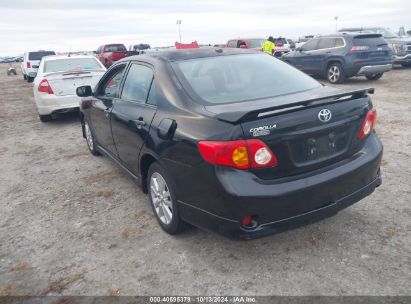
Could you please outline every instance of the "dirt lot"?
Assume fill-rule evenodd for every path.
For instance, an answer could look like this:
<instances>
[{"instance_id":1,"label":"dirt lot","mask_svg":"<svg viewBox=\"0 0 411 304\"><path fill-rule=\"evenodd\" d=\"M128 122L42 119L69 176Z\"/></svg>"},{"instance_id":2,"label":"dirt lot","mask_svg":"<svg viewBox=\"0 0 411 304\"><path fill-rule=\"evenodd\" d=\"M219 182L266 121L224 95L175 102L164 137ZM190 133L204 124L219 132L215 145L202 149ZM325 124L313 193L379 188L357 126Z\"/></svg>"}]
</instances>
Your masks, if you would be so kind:
<instances>
[{"instance_id":1,"label":"dirt lot","mask_svg":"<svg viewBox=\"0 0 411 304\"><path fill-rule=\"evenodd\" d=\"M194 228L182 235L169 236L161 230L155 220L146 197L133 182L105 157L92 157L80 132L80 126L77 115L67 115L48 123L40 123L33 100L32 85L23 81L20 73L16 76L6 76L6 64L0 66L0 295L214 295L408 295L411 290L411 135L411 69L396 69L374 83L361 78L351 80L341 87L376 87L373 99L378 111L377 130L386 148L382 166L383 184L373 195L334 216L319 223L254 241L237 242Z\"/></svg>"}]
</instances>

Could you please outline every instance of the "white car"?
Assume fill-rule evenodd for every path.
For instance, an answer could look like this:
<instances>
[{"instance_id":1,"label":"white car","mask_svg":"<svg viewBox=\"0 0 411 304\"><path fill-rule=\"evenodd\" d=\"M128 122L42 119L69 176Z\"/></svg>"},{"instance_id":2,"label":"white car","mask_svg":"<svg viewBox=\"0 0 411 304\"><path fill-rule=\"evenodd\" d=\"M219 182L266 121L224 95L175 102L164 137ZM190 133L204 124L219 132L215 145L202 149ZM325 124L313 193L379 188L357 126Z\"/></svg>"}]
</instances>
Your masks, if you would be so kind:
<instances>
[{"instance_id":1,"label":"white car","mask_svg":"<svg viewBox=\"0 0 411 304\"><path fill-rule=\"evenodd\" d=\"M39 117L42 122L51 121L53 113L62 113L79 109L79 104L81 100L76 94L76 87L87 85L94 87L107 69L93 56L86 55L76 56L64 56L56 55L43 57L40 63L37 75L34 81L34 85L33 89L35 102L37 106Z\"/></svg>"},{"instance_id":2,"label":"white car","mask_svg":"<svg viewBox=\"0 0 411 304\"><path fill-rule=\"evenodd\" d=\"M55 51L33 51L31 52L26 52L23 57L23 60L21 64L21 70L24 80L27 80L28 82L32 82L36 76L40 62L41 58L45 56L51 55L55 55Z\"/></svg>"}]
</instances>

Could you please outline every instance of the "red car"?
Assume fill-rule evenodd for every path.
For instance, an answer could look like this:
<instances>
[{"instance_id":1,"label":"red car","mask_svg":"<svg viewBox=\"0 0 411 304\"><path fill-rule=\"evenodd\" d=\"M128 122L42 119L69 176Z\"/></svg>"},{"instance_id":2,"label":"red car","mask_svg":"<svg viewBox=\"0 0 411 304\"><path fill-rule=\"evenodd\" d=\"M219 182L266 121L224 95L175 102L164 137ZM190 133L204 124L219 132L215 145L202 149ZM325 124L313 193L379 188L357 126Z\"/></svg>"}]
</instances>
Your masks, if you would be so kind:
<instances>
[{"instance_id":1,"label":"red car","mask_svg":"<svg viewBox=\"0 0 411 304\"><path fill-rule=\"evenodd\" d=\"M98 48L96 52L96 56L102 64L104 64L107 68L113 64L115 62L126 57L128 53L126 47L122 44L106 44L108 45L103 45Z\"/></svg>"},{"instance_id":2,"label":"red car","mask_svg":"<svg viewBox=\"0 0 411 304\"><path fill-rule=\"evenodd\" d=\"M236 39L228 40L226 48L243 48L262 51L262 45L265 43L266 39L262 38L238 38Z\"/></svg>"}]
</instances>

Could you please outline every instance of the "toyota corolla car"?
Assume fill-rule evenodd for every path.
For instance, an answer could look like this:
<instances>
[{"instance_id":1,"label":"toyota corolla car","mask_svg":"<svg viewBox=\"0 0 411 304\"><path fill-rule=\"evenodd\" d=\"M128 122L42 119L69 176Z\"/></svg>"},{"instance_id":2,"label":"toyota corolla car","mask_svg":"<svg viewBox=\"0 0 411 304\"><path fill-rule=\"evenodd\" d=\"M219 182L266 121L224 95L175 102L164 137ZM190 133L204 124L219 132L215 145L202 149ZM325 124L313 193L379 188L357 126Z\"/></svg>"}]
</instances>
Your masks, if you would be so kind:
<instances>
[{"instance_id":1,"label":"toyota corolla car","mask_svg":"<svg viewBox=\"0 0 411 304\"><path fill-rule=\"evenodd\" d=\"M35 102L38 110L40 121L45 122L50 121L54 113L62 113L79 109L80 100L76 94L76 89L78 86L87 85L95 86L99 80L101 76L105 73L106 69L94 56L62 56L56 55L54 56L46 56L41 60L33 88Z\"/></svg>"},{"instance_id":2,"label":"toyota corolla car","mask_svg":"<svg viewBox=\"0 0 411 304\"><path fill-rule=\"evenodd\" d=\"M81 123L84 136L92 155L105 154L142 186L150 201L159 224L167 233L174 234L182 230L187 223L239 239L255 238L312 222L332 215L369 195L381 184L380 165L383 147L375 132L376 112L369 96L374 89L342 90L323 86L315 80L284 62L263 53L237 49L199 49L156 53L125 58L112 66L101 79L96 87L84 86L77 88L77 95L83 98L81 105Z\"/></svg>"}]
</instances>

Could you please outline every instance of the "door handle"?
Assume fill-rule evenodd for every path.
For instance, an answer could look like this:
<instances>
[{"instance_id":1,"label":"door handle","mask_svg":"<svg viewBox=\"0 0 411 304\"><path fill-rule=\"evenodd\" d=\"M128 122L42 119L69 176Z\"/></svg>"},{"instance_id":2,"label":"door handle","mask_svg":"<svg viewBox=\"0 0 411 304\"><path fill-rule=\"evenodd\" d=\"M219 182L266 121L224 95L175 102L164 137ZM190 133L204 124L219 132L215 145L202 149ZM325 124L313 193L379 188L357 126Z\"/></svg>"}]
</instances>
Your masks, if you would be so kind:
<instances>
[{"instance_id":1,"label":"door handle","mask_svg":"<svg viewBox=\"0 0 411 304\"><path fill-rule=\"evenodd\" d=\"M141 117L137 120L133 120L134 124L136 125L137 129L141 129L144 126L146 126L146 122L144 121L142 117Z\"/></svg>"}]
</instances>

